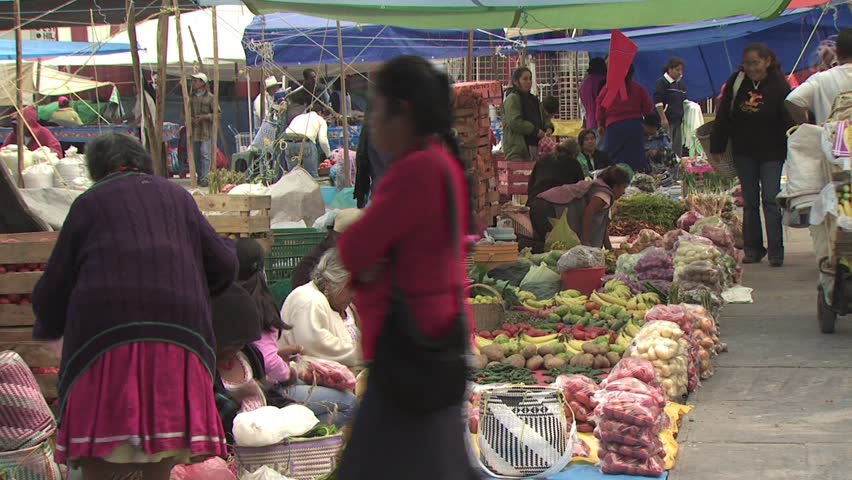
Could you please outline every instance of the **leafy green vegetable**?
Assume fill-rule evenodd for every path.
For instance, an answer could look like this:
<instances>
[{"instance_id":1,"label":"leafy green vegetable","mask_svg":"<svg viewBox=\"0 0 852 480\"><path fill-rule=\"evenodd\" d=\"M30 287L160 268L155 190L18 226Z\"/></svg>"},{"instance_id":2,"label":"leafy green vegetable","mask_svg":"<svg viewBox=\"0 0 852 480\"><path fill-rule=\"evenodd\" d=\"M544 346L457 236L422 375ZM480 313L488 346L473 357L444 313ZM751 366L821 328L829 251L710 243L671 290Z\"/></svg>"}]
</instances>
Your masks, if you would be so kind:
<instances>
[{"instance_id":1,"label":"leafy green vegetable","mask_svg":"<svg viewBox=\"0 0 852 480\"><path fill-rule=\"evenodd\" d=\"M614 221L631 221L645 222L669 230L675 228L677 219L688 209L683 204L662 196L643 194L623 198L618 202Z\"/></svg>"}]
</instances>

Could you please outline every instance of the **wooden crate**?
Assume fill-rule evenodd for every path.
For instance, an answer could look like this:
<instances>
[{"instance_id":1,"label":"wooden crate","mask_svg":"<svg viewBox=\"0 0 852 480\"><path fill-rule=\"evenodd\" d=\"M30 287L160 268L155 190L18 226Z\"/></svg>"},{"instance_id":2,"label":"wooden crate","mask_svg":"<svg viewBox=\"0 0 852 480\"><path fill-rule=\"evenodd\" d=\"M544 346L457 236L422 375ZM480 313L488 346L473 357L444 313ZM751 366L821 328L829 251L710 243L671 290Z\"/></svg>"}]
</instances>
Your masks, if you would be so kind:
<instances>
[{"instance_id":1,"label":"wooden crate","mask_svg":"<svg viewBox=\"0 0 852 480\"><path fill-rule=\"evenodd\" d=\"M498 177L499 181L498 190L501 194L508 195L526 195L528 188L529 176L535 165L534 161L527 162L507 161L497 161Z\"/></svg>"},{"instance_id":2,"label":"wooden crate","mask_svg":"<svg viewBox=\"0 0 852 480\"><path fill-rule=\"evenodd\" d=\"M0 305L0 350L12 350L18 352L31 369L35 370L36 378L42 388L43 395L49 399L56 398L56 384L58 379L55 373L39 373L39 371L55 369L59 366L59 349L46 342L32 341L32 329L35 319L31 305ZM21 264L41 264L47 262L58 238L58 233L54 232L0 235L0 265ZM16 272L0 274L0 295L18 294L30 295L43 272Z\"/></svg>"},{"instance_id":3,"label":"wooden crate","mask_svg":"<svg viewBox=\"0 0 852 480\"><path fill-rule=\"evenodd\" d=\"M199 208L216 231L221 235L235 240L239 238L254 238L265 248L268 255L271 251L273 240L271 232L270 214L271 196L243 195L213 194L211 195L199 195L193 196Z\"/></svg>"}]
</instances>

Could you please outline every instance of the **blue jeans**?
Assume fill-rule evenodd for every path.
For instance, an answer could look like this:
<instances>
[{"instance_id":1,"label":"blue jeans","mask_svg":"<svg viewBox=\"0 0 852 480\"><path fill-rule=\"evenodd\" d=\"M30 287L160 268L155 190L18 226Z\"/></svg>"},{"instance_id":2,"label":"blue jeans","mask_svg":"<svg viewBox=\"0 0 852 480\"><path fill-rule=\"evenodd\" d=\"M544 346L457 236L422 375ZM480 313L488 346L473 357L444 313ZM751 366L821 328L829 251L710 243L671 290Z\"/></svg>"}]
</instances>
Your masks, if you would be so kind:
<instances>
[{"instance_id":1,"label":"blue jeans","mask_svg":"<svg viewBox=\"0 0 852 480\"><path fill-rule=\"evenodd\" d=\"M282 393L298 403L307 407L315 414L322 424L332 423L338 427L344 426L350 423L354 416L357 409L357 398L350 392L345 392L326 387L309 385L300 382L283 390Z\"/></svg>"},{"instance_id":2,"label":"blue jeans","mask_svg":"<svg viewBox=\"0 0 852 480\"><path fill-rule=\"evenodd\" d=\"M783 161L758 161L750 157L742 155L734 155L734 162L739 179L741 183L744 205L743 231L744 249L746 256L755 259L761 259L768 253L770 259L783 260L784 256L782 213L776 201L776 197L780 192L780 183ZM764 247L763 230L761 223L760 211L761 203L766 224L767 247Z\"/></svg>"},{"instance_id":3,"label":"blue jeans","mask_svg":"<svg viewBox=\"0 0 852 480\"><path fill-rule=\"evenodd\" d=\"M297 142L287 141L286 146L286 164L288 172L300 164L303 168L315 178L318 178L318 151L315 143L308 141L299 141Z\"/></svg>"},{"instance_id":4,"label":"blue jeans","mask_svg":"<svg viewBox=\"0 0 852 480\"><path fill-rule=\"evenodd\" d=\"M211 163L211 159L212 141L199 142L197 141L192 143L194 144L194 156L198 181L199 185L206 186L208 181L207 178Z\"/></svg>"}]
</instances>

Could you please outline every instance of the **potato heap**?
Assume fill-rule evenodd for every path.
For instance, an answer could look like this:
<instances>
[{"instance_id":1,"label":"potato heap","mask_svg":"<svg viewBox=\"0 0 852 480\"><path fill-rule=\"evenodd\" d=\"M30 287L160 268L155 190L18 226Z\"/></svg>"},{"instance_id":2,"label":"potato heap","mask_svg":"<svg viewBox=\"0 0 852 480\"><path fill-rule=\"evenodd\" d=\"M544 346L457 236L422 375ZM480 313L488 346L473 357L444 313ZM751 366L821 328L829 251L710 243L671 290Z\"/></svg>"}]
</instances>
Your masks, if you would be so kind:
<instances>
[{"instance_id":1,"label":"potato heap","mask_svg":"<svg viewBox=\"0 0 852 480\"><path fill-rule=\"evenodd\" d=\"M645 325L631 343L625 357L639 358L651 362L655 369L667 396L673 400L680 399L687 394L688 377L687 377L689 348L682 329L676 323L665 321L657 321Z\"/></svg>"}]
</instances>

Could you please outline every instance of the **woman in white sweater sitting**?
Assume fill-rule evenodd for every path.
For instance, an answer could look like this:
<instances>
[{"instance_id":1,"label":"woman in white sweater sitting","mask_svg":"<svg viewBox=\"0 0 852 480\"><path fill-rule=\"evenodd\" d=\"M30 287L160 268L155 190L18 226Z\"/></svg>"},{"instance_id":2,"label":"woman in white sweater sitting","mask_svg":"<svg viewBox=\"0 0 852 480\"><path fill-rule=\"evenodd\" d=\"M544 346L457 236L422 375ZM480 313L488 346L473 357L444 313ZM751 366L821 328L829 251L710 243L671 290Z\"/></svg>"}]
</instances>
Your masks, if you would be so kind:
<instances>
[{"instance_id":1,"label":"woman in white sweater sitting","mask_svg":"<svg viewBox=\"0 0 852 480\"><path fill-rule=\"evenodd\" d=\"M358 366L361 361L361 356L354 310L352 306L353 293L349 286L350 275L344 268L337 249L330 249L321 258L312 276L312 281L294 290L287 298L282 308L281 317L285 324L292 326L291 330L284 330L279 341L279 349L289 345L302 345L304 356L337 362L348 367ZM311 408L321 420L328 418L338 425L346 424L354 413L356 398L350 392L300 383L288 388L286 394L294 400Z\"/></svg>"}]
</instances>

